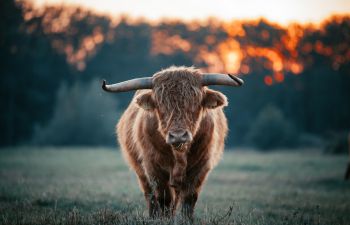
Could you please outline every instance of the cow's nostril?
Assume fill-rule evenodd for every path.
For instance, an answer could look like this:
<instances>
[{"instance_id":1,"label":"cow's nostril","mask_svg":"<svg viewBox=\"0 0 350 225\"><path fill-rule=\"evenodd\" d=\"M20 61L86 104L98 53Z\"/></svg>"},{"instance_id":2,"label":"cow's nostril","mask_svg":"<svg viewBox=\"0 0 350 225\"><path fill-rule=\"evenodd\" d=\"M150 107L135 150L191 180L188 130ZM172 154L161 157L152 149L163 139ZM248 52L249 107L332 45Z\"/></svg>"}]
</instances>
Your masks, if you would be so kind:
<instances>
[{"instance_id":1,"label":"cow's nostril","mask_svg":"<svg viewBox=\"0 0 350 225\"><path fill-rule=\"evenodd\" d=\"M187 139L189 136L188 132L186 131L185 131L182 136L183 139Z\"/></svg>"},{"instance_id":2,"label":"cow's nostril","mask_svg":"<svg viewBox=\"0 0 350 225\"><path fill-rule=\"evenodd\" d=\"M176 131L172 131L168 133L167 142L169 144L179 144L188 142L192 140L191 134L186 130L180 130Z\"/></svg>"}]
</instances>

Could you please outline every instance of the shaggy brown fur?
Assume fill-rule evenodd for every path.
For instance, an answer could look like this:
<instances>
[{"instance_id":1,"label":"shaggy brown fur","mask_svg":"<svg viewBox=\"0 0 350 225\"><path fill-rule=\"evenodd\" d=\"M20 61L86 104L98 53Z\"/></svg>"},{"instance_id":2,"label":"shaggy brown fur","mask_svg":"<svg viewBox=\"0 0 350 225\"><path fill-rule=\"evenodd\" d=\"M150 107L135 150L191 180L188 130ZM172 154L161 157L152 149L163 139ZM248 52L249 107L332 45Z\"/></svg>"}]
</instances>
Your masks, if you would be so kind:
<instances>
[{"instance_id":1,"label":"shaggy brown fur","mask_svg":"<svg viewBox=\"0 0 350 225\"><path fill-rule=\"evenodd\" d=\"M219 92L201 86L201 73L193 68L181 67L172 67L154 74L153 90L145 90L137 91L132 101L120 120L117 126L118 139L124 156L131 167L136 172L140 186L146 198L150 216L163 215L173 215L179 202L182 201L182 212L191 218L200 191L209 171L217 164L223 152L224 146L224 141L227 131L227 122L221 107L227 105L226 97ZM178 129L187 129L193 137L191 142L185 144L178 148L166 143L166 137L169 132Z\"/></svg>"}]
</instances>

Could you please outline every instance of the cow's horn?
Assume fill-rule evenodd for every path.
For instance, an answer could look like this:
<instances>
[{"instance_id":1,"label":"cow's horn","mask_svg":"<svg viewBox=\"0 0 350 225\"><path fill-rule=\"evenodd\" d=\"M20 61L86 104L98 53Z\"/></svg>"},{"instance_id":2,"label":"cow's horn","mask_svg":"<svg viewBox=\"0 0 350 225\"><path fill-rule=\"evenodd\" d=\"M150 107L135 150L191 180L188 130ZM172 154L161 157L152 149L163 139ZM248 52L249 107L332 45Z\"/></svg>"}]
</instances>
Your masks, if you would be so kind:
<instances>
[{"instance_id":1,"label":"cow's horn","mask_svg":"<svg viewBox=\"0 0 350 225\"><path fill-rule=\"evenodd\" d=\"M214 85L220 85L233 86L238 87L244 84L244 81L236 76L230 74L226 74L208 73L204 73L202 79L202 84L203 86Z\"/></svg>"},{"instance_id":2,"label":"cow's horn","mask_svg":"<svg viewBox=\"0 0 350 225\"><path fill-rule=\"evenodd\" d=\"M110 92L124 92L141 89L152 89L153 85L152 84L152 77L146 77L142 78L138 78L114 84L108 85L107 85L105 80L103 80L102 86L103 90Z\"/></svg>"}]
</instances>

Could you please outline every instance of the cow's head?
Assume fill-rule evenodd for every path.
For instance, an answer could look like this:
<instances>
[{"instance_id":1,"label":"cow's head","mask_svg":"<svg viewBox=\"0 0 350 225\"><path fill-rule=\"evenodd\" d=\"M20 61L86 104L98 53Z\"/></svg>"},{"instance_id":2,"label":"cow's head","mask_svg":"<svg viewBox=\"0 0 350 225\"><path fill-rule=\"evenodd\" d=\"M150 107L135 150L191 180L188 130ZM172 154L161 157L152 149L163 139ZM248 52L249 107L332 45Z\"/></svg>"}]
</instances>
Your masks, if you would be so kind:
<instances>
[{"instance_id":1,"label":"cow's head","mask_svg":"<svg viewBox=\"0 0 350 225\"><path fill-rule=\"evenodd\" d=\"M218 85L241 86L244 82L236 76L220 74L203 74L193 68L183 67L172 67L156 73L153 77L136 79L116 84L110 85L103 84L103 89L107 91L116 92L133 90L138 89L152 89L150 90L141 92L136 98L136 103L143 109L151 113L155 113L159 122L159 130L162 135L168 144L172 146L174 150L184 150L189 146L198 129L204 110L208 110L227 105L227 101L226 96L219 92L206 88L207 85Z\"/></svg>"}]
</instances>

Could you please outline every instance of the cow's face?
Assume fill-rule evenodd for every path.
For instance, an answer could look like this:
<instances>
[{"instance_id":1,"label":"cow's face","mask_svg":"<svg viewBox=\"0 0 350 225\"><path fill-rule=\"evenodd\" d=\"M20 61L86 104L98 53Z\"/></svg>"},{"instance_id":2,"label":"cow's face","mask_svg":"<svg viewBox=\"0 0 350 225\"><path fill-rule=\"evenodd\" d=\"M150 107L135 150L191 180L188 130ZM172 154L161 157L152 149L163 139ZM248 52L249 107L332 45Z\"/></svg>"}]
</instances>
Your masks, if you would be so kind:
<instances>
[{"instance_id":1,"label":"cow's face","mask_svg":"<svg viewBox=\"0 0 350 225\"><path fill-rule=\"evenodd\" d=\"M167 74L163 75L155 76L153 90L142 94L136 100L137 104L143 109L156 114L159 122L159 130L167 144L171 145L176 150L184 150L189 147L198 129L204 110L213 109L218 107L227 105L227 101L225 96L222 93L205 88L202 87L200 80L200 75L186 74Z\"/></svg>"}]
</instances>

